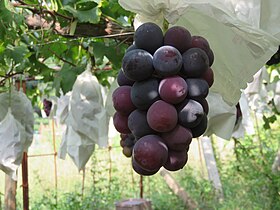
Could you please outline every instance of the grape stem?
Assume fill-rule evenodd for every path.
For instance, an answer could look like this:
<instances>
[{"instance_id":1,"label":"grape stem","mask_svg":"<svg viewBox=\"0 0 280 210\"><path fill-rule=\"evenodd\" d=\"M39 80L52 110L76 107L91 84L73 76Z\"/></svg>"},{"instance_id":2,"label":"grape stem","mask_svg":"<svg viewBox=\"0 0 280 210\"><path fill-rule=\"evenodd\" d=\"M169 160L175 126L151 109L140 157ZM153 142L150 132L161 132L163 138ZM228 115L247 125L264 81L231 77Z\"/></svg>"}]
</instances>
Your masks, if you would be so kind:
<instances>
[{"instance_id":1,"label":"grape stem","mask_svg":"<svg viewBox=\"0 0 280 210\"><path fill-rule=\"evenodd\" d=\"M163 32L165 33L167 31L169 27L169 23L166 18L164 18L163 25Z\"/></svg>"}]
</instances>

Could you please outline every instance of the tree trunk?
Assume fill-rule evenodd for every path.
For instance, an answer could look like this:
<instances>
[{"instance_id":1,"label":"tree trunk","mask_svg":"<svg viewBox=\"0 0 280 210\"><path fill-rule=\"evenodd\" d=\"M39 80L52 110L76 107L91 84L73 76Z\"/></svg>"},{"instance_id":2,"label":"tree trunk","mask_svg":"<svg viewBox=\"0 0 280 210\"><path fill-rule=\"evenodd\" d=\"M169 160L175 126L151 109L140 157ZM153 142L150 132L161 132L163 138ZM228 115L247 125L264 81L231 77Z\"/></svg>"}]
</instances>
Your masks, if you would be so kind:
<instances>
[{"instance_id":1,"label":"tree trunk","mask_svg":"<svg viewBox=\"0 0 280 210\"><path fill-rule=\"evenodd\" d=\"M182 199L186 207L190 210L197 209L198 207L196 203L182 187L176 182L168 171L162 168L161 170L160 168L160 175L162 176L169 187L178 197Z\"/></svg>"},{"instance_id":2,"label":"tree trunk","mask_svg":"<svg viewBox=\"0 0 280 210\"><path fill-rule=\"evenodd\" d=\"M116 210L152 210L152 208L151 201L141 198L139 199L133 199L125 200L118 202L115 204Z\"/></svg>"},{"instance_id":3,"label":"tree trunk","mask_svg":"<svg viewBox=\"0 0 280 210\"><path fill-rule=\"evenodd\" d=\"M6 175L5 176L5 210L16 210L16 194L17 182L13 180L10 176Z\"/></svg>"}]
</instances>

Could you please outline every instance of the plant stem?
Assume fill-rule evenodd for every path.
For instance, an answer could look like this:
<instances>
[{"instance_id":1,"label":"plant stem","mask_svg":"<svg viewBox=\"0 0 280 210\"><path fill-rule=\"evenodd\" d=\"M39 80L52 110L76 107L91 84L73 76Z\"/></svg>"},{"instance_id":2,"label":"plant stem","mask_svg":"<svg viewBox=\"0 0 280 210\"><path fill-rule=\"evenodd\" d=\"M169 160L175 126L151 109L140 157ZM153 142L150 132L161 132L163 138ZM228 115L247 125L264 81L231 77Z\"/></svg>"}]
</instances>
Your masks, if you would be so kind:
<instances>
[{"instance_id":1,"label":"plant stem","mask_svg":"<svg viewBox=\"0 0 280 210\"><path fill-rule=\"evenodd\" d=\"M169 22L164 18L163 27L163 31L164 33L168 30L169 26Z\"/></svg>"}]
</instances>

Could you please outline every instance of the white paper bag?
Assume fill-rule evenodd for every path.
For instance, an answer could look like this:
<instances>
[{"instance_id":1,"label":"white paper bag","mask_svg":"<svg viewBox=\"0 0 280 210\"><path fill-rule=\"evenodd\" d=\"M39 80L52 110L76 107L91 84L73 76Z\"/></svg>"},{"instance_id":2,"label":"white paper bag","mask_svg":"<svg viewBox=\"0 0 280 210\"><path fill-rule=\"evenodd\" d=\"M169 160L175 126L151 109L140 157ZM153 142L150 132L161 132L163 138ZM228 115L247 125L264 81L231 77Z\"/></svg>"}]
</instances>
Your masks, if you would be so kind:
<instances>
[{"instance_id":1,"label":"white paper bag","mask_svg":"<svg viewBox=\"0 0 280 210\"><path fill-rule=\"evenodd\" d=\"M25 134L24 128L13 116L11 113L11 109L9 108L4 118L0 120L0 169L4 171L7 174L13 178L11 179L17 180L17 176L16 172L22 161L23 153L23 149L25 148L24 141L21 140L25 138L24 136Z\"/></svg>"},{"instance_id":2,"label":"white paper bag","mask_svg":"<svg viewBox=\"0 0 280 210\"><path fill-rule=\"evenodd\" d=\"M60 98L58 102L57 114L60 119L60 121L66 124L66 129L63 136L58 155L60 158L64 159L67 153L71 158L79 170L83 169L95 149L95 144L98 144L99 147L103 147L107 146L108 138L108 131L109 117L104 107L102 94L101 93L101 87L96 77L94 77L90 71L86 69L82 74L78 76L74 84L72 92Z\"/></svg>"},{"instance_id":3,"label":"white paper bag","mask_svg":"<svg viewBox=\"0 0 280 210\"><path fill-rule=\"evenodd\" d=\"M24 138L22 138L22 139L24 146L23 151L27 151L33 140L34 124L34 119L33 108L31 102L23 92L19 91L12 90L11 95L11 99L9 93L4 93L0 94L0 119L3 119L7 112L9 107L11 108L11 113L14 117L24 128L24 133L25 131ZM11 103L11 107L10 106Z\"/></svg>"}]
</instances>

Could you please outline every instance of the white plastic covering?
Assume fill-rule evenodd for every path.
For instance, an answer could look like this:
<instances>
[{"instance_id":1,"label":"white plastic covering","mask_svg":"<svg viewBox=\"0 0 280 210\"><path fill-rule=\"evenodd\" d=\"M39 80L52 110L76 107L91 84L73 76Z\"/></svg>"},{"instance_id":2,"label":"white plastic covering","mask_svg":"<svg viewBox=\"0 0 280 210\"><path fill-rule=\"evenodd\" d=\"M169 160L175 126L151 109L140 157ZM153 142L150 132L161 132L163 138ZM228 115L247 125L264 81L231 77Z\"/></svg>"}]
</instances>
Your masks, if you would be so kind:
<instances>
[{"instance_id":1,"label":"white plastic covering","mask_svg":"<svg viewBox=\"0 0 280 210\"><path fill-rule=\"evenodd\" d=\"M20 130L20 124L16 121L11 113L11 111L9 108L8 112L5 117L0 123L0 169L4 171L5 173L9 175L15 180L17 179L16 172L17 169L21 163L23 155L23 150L24 145L20 138L22 138Z\"/></svg>"},{"instance_id":2,"label":"white plastic covering","mask_svg":"<svg viewBox=\"0 0 280 210\"><path fill-rule=\"evenodd\" d=\"M244 93L245 92L242 92L241 97L239 101L240 107L242 114L242 118L234 128L232 135L232 137L238 138L242 138L246 135L244 134L251 135L255 133L254 127L254 124L250 115L251 111L250 112L249 102L247 98Z\"/></svg>"},{"instance_id":3,"label":"white plastic covering","mask_svg":"<svg viewBox=\"0 0 280 210\"><path fill-rule=\"evenodd\" d=\"M63 137L59 152L59 157L64 159L67 153L73 160L79 170L83 169L93 152L96 144L97 144L101 147L107 146L108 136L108 128L109 118L103 104L103 98L101 92L101 87L97 79L93 76L89 70L85 70L82 74L78 76L73 87L72 93L68 93L66 96L62 96L58 101L57 115L60 119L60 122L65 123L67 127Z\"/></svg>"},{"instance_id":4,"label":"white plastic covering","mask_svg":"<svg viewBox=\"0 0 280 210\"><path fill-rule=\"evenodd\" d=\"M116 111L115 110L113 106L112 95L112 94L117 87L118 87L117 80L115 79L111 84L111 86L108 92L106 101L105 106L108 113L111 117L113 116Z\"/></svg>"},{"instance_id":5,"label":"white plastic covering","mask_svg":"<svg viewBox=\"0 0 280 210\"><path fill-rule=\"evenodd\" d=\"M28 149L32 142L33 138L33 133L34 119L32 106L30 101L23 92L13 91L11 93L11 98L9 93L4 93L0 94L0 169L2 170L16 180L16 170L20 165L22 160L23 152L27 152Z\"/></svg>"},{"instance_id":6,"label":"white plastic covering","mask_svg":"<svg viewBox=\"0 0 280 210\"><path fill-rule=\"evenodd\" d=\"M206 99L208 99L207 100L209 104L208 123L208 127L206 133L205 131L205 135L210 135L214 133L218 136L224 139L230 139L233 131L236 119L236 108L235 106L231 106L224 102L222 98L219 94L210 92Z\"/></svg>"},{"instance_id":7,"label":"white plastic covering","mask_svg":"<svg viewBox=\"0 0 280 210\"><path fill-rule=\"evenodd\" d=\"M127 0L119 0L119 3L126 9L137 13L134 24L135 28L146 21L154 22L161 26L165 18L171 25L178 25L186 27L193 35L199 35L203 36L208 40L215 55L215 60L213 66L215 81L210 90L212 92L209 97L210 105L209 122L208 135L214 133L223 138L231 136L235 121L233 116L235 107L240 98L241 90L246 88L248 82L253 81L253 76L269 59L277 50L280 40L280 4L279 0L199 0Z\"/></svg>"},{"instance_id":8,"label":"white plastic covering","mask_svg":"<svg viewBox=\"0 0 280 210\"><path fill-rule=\"evenodd\" d=\"M275 95L273 100L276 108L279 113L280 111L280 82L279 80L276 84L275 91Z\"/></svg>"},{"instance_id":9,"label":"white plastic covering","mask_svg":"<svg viewBox=\"0 0 280 210\"><path fill-rule=\"evenodd\" d=\"M244 91L245 94L249 102L249 105L252 110L259 113L263 113L267 108L267 102L271 100L272 99L272 95L268 94L268 93L272 87L273 86L266 87L263 83L263 81L269 81L269 77L267 71L268 70L264 67L258 71L254 76L254 80L250 83L249 83L247 88Z\"/></svg>"}]
</instances>

